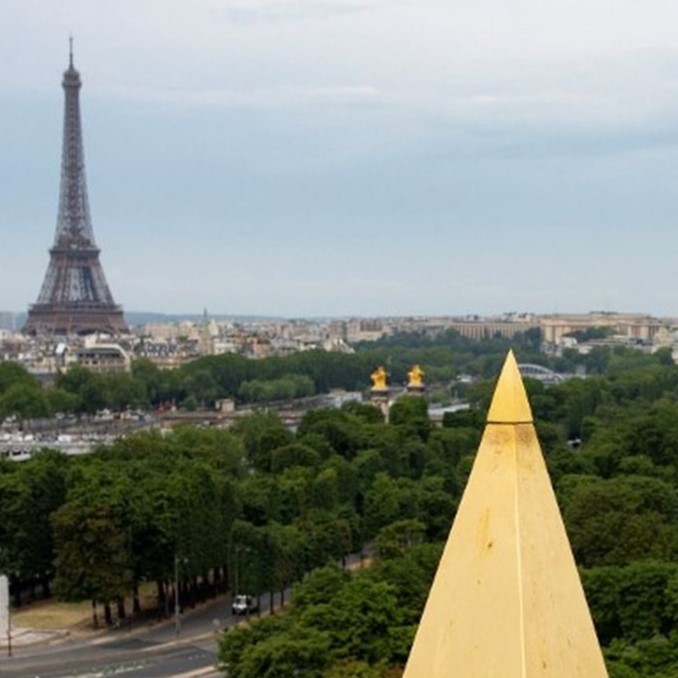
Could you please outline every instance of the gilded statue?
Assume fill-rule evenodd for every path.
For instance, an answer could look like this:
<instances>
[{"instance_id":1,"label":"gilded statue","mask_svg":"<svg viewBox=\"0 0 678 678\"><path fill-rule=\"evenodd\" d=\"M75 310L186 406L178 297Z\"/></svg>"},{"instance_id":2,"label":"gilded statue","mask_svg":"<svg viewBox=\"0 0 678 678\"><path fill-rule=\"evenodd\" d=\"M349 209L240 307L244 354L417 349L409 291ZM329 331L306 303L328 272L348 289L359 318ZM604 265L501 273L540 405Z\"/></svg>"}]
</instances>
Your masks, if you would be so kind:
<instances>
[{"instance_id":1,"label":"gilded statue","mask_svg":"<svg viewBox=\"0 0 678 678\"><path fill-rule=\"evenodd\" d=\"M379 366L371 375L371 379L373 383L372 390L379 391L387 390L387 374L383 366Z\"/></svg>"},{"instance_id":2,"label":"gilded statue","mask_svg":"<svg viewBox=\"0 0 678 678\"><path fill-rule=\"evenodd\" d=\"M424 373L418 365L414 365L408 373L408 387L421 388L423 385L423 377Z\"/></svg>"}]
</instances>

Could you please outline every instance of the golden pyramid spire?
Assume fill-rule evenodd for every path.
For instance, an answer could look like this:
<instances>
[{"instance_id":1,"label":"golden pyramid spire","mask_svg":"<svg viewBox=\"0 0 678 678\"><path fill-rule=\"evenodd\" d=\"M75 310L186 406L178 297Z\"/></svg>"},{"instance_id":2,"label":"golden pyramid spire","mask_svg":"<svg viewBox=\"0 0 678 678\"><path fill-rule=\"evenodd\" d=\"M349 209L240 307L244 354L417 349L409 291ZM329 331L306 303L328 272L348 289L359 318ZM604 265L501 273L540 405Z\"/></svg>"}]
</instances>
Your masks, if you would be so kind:
<instances>
[{"instance_id":1,"label":"golden pyramid spire","mask_svg":"<svg viewBox=\"0 0 678 678\"><path fill-rule=\"evenodd\" d=\"M524 386L513 354L509 353L496 387L485 430L472 471L445 548L428 598L403 678L607 678L607 674L579 577L537 438Z\"/></svg>"},{"instance_id":2,"label":"golden pyramid spire","mask_svg":"<svg viewBox=\"0 0 678 678\"><path fill-rule=\"evenodd\" d=\"M487 419L488 423L502 423L506 424L533 423L532 414L523 382L513 351L509 351L497 383Z\"/></svg>"}]
</instances>

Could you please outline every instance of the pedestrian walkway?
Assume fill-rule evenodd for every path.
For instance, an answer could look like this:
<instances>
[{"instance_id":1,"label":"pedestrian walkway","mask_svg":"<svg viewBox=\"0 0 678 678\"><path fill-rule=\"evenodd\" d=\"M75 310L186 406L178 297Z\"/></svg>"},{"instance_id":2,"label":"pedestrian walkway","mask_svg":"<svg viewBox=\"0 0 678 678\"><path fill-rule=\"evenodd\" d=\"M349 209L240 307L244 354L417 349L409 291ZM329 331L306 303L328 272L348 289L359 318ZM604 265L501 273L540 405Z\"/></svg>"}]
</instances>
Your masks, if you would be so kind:
<instances>
[{"instance_id":1,"label":"pedestrian walkway","mask_svg":"<svg viewBox=\"0 0 678 678\"><path fill-rule=\"evenodd\" d=\"M13 648L26 647L37 644L45 644L65 638L70 634L66 629L56 629L52 630L40 629L29 629L18 627L11 629L11 645ZM0 651L7 652L8 643L8 639L4 637L0 639Z\"/></svg>"}]
</instances>

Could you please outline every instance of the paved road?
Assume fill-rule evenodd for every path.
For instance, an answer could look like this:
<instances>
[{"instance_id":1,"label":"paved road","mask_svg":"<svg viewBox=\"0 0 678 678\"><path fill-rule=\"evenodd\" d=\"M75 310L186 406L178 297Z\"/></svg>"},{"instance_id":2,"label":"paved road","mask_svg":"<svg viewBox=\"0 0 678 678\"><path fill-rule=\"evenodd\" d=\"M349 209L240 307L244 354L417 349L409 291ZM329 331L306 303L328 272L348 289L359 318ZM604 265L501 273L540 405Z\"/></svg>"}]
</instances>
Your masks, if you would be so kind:
<instances>
[{"instance_id":1,"label":"paved road","mask_svg":"<svg viewBox=\"0 0 678 678\"><path fill-rule=\"evenodd\" d=\"M138 678L177 676L216 666L215 648L206 649L190 644L170 644L160 645L137 638L110 641L97 645L79 646L65 645L50 653L30 656L16 656L12 659L4 660L0 665L0 674L5 678L47 677L52 678L83 677L93 678L101 676L122 675Z\"/></svg>"},{"instance_id":2,"label":"paved road","mask_svg":"<svg viewBox=\"0 0 678 678\"><path fill-rule=\"evenodd\" d=\"M0 677L5 678L97 678L122 675L126 678L165 678L181 676L195 676L214 677L222 675L216 669L218 640L224 630L244 620L231 614L229 596L224 596L182 616L179 635L172 620L149 627L139 627L130 631L125 630L111 631L92 640L69 639L54 645L35 645L15 648L13 657L0 657ZM270 610L270 595L265 594L260 597L260 610L265 614ZM276 594L273 601L274 609L280 607L280 596ZM349 565L359 562L359 556L352 556L347 560ZM286 602L290 600L290 590L285 595Z\"/></svg>"},{"instance_id":3,"label":"paved road","mask_svg":"<svg viewBox=\"0 0 678 678\"><path fill-rule=\"evenodd\" d=\"M216 670L218 638L226 628L243 621L243 617L234 617L230 612L230 597L222 597L182 616L179 635L172 620L149 627L143 627L130 631L113 631L92 640L68 639L55 645L36 645L25 647L15 647L13 657L0 657L0 677L5 678L94 678L123 675L127 678L160 678L185 675L216 676L222 675ZM261 608L264 613L268 612L269 598L267 594L261 598ZM279 596L275 595L274 605L279 606Z\"/></svg>"}]
</instances>

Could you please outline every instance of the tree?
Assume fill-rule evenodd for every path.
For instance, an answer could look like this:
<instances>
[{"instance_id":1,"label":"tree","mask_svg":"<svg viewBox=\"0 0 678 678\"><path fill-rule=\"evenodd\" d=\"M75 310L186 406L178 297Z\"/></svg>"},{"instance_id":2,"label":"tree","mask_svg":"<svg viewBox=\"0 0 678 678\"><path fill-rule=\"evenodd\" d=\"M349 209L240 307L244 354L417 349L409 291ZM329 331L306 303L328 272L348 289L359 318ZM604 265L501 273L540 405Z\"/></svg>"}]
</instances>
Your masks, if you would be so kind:
<instances>
[{"instance_id":1,"label":"tree","mask_svg":"<svg viewBox=\"0 0 678 678\"><path fill-rule=\"evenodd\" d=\"M364 516L366 535L375 536L379 530L387 525L391 524L402 517L400 510L400 495L397 482L384 473L379 473L375 478L374 482L365 495Z\"/></svg>"},{"instance_id":2,"label":"tree","mask_svg":"<svg viewBox=\"0 0 678 678\"><path fill-rule=\"evenodd\" d=\"M341 661L332 665L328 670L323 673L323 678L346 678L346 676L351 676L351 678L382 678L383 674L381 667L374 667L364 661L354 660L350 659L345 661Z\"/></svg>"},{"instance_id":3,"label":"tree","mask_svg":"<svg viewBox=\"0 0 678 678\"><path fill-rule=\"evenodd\" d=\"M424 543L405 550L402 556L391 558L380 557L365 574L379 581L385 581L392 587L403 611L405 624L417 624L419 620L430 590L432 580L438 566L443 547L441 543Z\"/></svg>"},{"instance_id":4,"label":"tree","mask_svg":"<svg viewBox=\"0 0 678 678\"><path fill-rule=\"evenodd\" d=\"M350 573L335 566L323 566L312 571L294 590L294 601L296 609L304 609L327 602L334 594L338 590L351 579Z\"/></svg>"},{"instance_id":5,"label":"tree","mask_svg":"<svg viewBox=\"0 0 678 678\"><path fill-rule=\"evenodd\" d=\"M21 383L30 384L36 384L36 380L30 374L24 366L18 363L10 361L0 361L0 395L15 384Z\"/></svg>"},{"instance_id":6,"label":"tree","mask_svg":"<svg viewBox=\"0 0 678 678\"><path fill-rule=\"evenodd\" d=\"M672 487L659 479L631 476L608 479L565 477L559 485L559 492L563 505L565 522L576 559L581 564L588 567L602 565L624 565L634 560L651 558L672 559L678 550L678 532L676 526L676 516L678 509L678 496Z\"/></svg>"},{"instance_id":7,"label":"tree","mask_svg":"<svg viewBox=\"0 0 678 678\"><path fill-rule=\"evenodd\" d=\"M232 577L231 588L235 594L245 593L249 595L258 595L266 590L270 590L273 578L270 553L267 549L266 529L241 520L235 520L231 526L229 568Z\"/></svg>"},{"instance_id":8,"label":"tree","mask_svg":"<svg viewBox=\"0 0 678 678\"><path fill-rule=\"evenodd\" d=\"M108 374L103 382L106 403L108 407L118 411L124 410L128 408L134 408L143 407L146 402L146 396L143 383L129 374Z\"/></svg>"},{"instance_id":9,"label":"tree","mask_svg":"<svg viewBox=\"0 0 678 678\"><path fill-rule=\"evenodd\" d=\"M65 502L68 458L57 452L43 450L32 456L30 460L22 464L16 475L17 484L22 490L18 513L10 523L16 528L15 541L17 552L13 560L13 565L24 581L34 583L37 579L41 582L45 591L49 593L49 583L54 575L55 546L49 516Z\"/></svg>"},{"instance_id":10,"label":"tree","mask_svg":"<svg viewBox=\"0 0 678 678\"><path fill-rule=\"evenodd\" d=\"M295 525L287 525L283 526L274 522L267 525L266 542L267 548L272 555L272 579L270 588L271 592L278 590L281 594L281 606L285 603L284 595L285 589L304 575L305 556L303 535Z\"/></svg>"},{"instance_id":11,"label":"tree","mask_svg":"<svg viewBox=\"0 0 678 678\"><path fill-rule=\"evenodd\" d=\"M320 454L314 449L299 442L281 446L271 451L270 471L276 473L288 468L296 466L311 467L317 467L320 462Z\"/></svg>"},{"instance_id":12,"label":"tree","mask_svg":"<svg viewBox=\"0 0 678 678\"><path fill-rule=\"evenodd\" d=\"M54 383L56 387L79 397L79 411L92 414L107 406L104 378L79 365L72 365L67 372L58 374Z\"/></svg>"},{"instance_id":13,"label":"tree","mask_svg":"<svg viewBox=\"0 0 678 678\"><path fill-rule=\"evenodd\" d=\"M291 400L295 398L307 397L313 395L315 387L313 381L305 375L288 374L280 378L268 380L256 379L242 382L238 391L238 397L247 402L269 402L279 400Z\"/></svg>"},{"instance_id":14,"label":"tree","mask_svg":"<svg viewBox=\"0 0 678 678\"><path fill-rule=\"evenodd\" d=\"M331 634L332 646L337 655L366 661L371 664L391 661L395 653L400 655L404 652L399 642L398 630L403 621L403 612L392 587L384 582L378 582L363 576L357 576L340 588L326 601L304 610L300 617L301 625ZM405 655L408 648L404 648Z\"/></svg>"},{"instance_id":15,"label":"tree","mask_svg":"<svg viewBox=\"0 0 678 678\"><path fill-rule=\"evenodd\" d=\"M242 653L238 664L228 664L228 675L234 678L288 678L298 672L310 678L322 678L324 669L328 666L330 659L328 652L329 642L327 634L305 626L293 634L281 633L271 635L260 642L246 647Z\"/></svg>"},{"instance_id":16,"label":"tree","mask_svg":"<svg viewBox=\"0 0 678 678\"><path fill-rule=\"evenodd\" d=\"M423 398L416 396L402 396L396 400L389 410L389 422L395 426L402 426L409 432L425 441L429 436L431 425L428 415L427 403Z\"/></svg>"},{"instance_id":17,"label":"tree","mask_svg":"<svg viewBox=\"0 0 678 678\"><path fill-rule=\"evenodd\" d=\"M357 417L366 423L379 424L384 423L384 414L380 409L372 404L368 404L355 401L350 401L343 404L341 410Z\"/></svg>"},{"instance_id":18,"label":"tree","mask_svg":"<svg viewBox=\"0 0 678 678\"><path fill-rule=\"evenodd\" d=\"M38 418L47 416L49 410L47 400L43 391L37 383L24 381L17 381L7 388L0 398L0 416L5 416L14 415L21 419L27 419Z\"/></svg>"},{"instance_id":19,"label":"tree","mask_svg":"<svg viewBox=\"0 0 678 678\"><path fill-rule=\"evenodd\" d=\"M216 399L220 396L220 390L217 383L210 371L204 369L195 371L185 380L185 387L189 395L194 396L202 408L212 405Z\"/></svg>"},{"instance_id":20,"label":"tree","mask_svg":"<svg viewBox=\"0 0 678 678\"><path fill-rule=\"evenodd\" d=\"M375 539L375 545L377 553L381 558L393 558L404 555L407 550L423 541L425 534L425 525L421 521L410 519L404 519L393 523L381 529Z\"/></svg>"},{"instance_id":21,"label":"tree","mask_svg":"<svg viewBox=\"0 0 678 678\"><path fill-rule=\"evenodd\" d=\"M72 413L77 412L80 408L80 400L77 395L60 388L52 387L46 391L45 395L47 400L48 411L51 416L62 413Z\"/></svg>"},{"instance_id":22,"label":"tree","mask_svg":"<svg viewBox=\"0 0 678 678\"><path fill-rule=\"evenodd\" d=\"M132 586L132 573L129 534L119 517L109 507L94 501L87 503L68 502L52 515L57 547L55 589L63 599L74 601L91 599L94 608L97 602L104 603L107 625L112 623L109 603L124 595ZM97 614L93 614L93 626L98 626Z\"/></svg>"},{"instance_id":23,"label":"tree","mask_svg":"<svg viewBox=\"0 0 678 678\"><path fill-rule=\"evenodd\" d=\"M137 383L140 384L144 394L146 403L153 405L159 405L162 401L171 399L175 395L169 393L167 387L167 380L166 376L172 371L163 371L151 361L147 359L137 359L132 362L132 376Z\"/></svg>"},{"instance_id":24,"label":"tree","mask_svg":"<svg viewBox=\"0 0 678 678\"><path fill-rule=\"evenodd\" d=\"M293 436L289 430L285 428L277 415L268 413L256 413L239 420L233 428L233 432L243 439L247 459L251 467L259 471L268 472L271 467L271 456L273 451L293 442Z\"/></svg>"},{"instance_id":25,"label":"tree","mask_svg":"<svg viewBox=\"0 0 678 678\"><path fill-rule=\"evenodd\" d=\"M303 537L304 555L304 570L307 571L344 557L351 547L353 542L350 524L347 520L330 511L318 509L311 509L293 523Z\"/></svg>"},{"instance_id":26,"label":"tree","mask_svg":"<svg viewBox=\"0 0 678 678\"><path fill-rule=\"evenodd\" d=\"M364 430L361 420L357 417L341 410L323 409L311 410L305 414L300 423L297 431L299 438L312 434L318 434L323 436L335 452L349 459L353 458L364 444Z\"/></svg>"}]
</instances>

